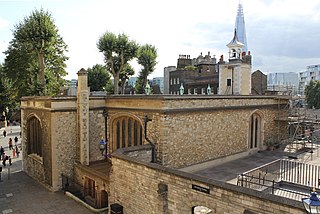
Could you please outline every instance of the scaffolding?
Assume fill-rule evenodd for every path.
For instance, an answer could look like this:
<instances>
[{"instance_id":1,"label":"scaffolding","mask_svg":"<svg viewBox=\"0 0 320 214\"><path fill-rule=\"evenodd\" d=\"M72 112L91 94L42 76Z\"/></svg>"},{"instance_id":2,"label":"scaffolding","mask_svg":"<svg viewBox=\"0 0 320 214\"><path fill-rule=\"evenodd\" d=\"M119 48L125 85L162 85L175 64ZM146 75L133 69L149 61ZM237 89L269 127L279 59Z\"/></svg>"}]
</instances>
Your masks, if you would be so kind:
<instances>
[{"instance_id":1,"label":"scaffolding","mask_svg":"<svg viewBox=\"0 0 320 214\"><path fill-rule=\"evenodd\" d=\"M320 119L319 121L320 110L312 109L308 109L300 105L300 102L296 102L295 104L291 104L289 110L288 123L287 127L288 133L288 137L287 142L288 146L286 148L287 152L296 152L301 151L312 150L316 149L319 145L320 137Z\"/></svg>"}]
</instances>

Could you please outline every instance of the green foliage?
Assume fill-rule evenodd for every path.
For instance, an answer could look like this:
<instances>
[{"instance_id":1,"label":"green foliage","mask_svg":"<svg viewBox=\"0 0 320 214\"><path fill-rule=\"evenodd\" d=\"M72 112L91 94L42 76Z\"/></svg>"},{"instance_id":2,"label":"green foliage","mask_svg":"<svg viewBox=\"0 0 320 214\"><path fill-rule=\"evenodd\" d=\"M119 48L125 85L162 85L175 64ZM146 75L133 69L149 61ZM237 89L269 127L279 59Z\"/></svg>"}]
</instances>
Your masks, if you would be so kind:
<instances>
[{"instance_id":1,"label":"green foliage","mask_svg":"<svg viewBox=\"0 0 320 214\"><path fill-rule=\"evenodd\" d=\"M135 84L135 94L142 94L146 93L144 91L143 81L143 77L139 76L137 79L136 83Z\"/></svg>"},{"instance_id":2,"label":"green foliage","mask_svg":"<svg viewBox=\"0 0 320 214\"><path fill-rule=\"evenodd\" d=\"M65 84L65 80L61 78L67 74L65 70L66 66L64 62L68 59L64 54L67 48L67 47L63 40L58 33L58 30L54 23L50 13L41 9L33 11L32 13L16 26L12 33L14 37L5 53L4 73L10 84L12 90L12 99L19 100L21 96L40 95L48 95L52 96L58 94L61 86Z\"/></svg>"},{"instance_id":3,"label":"green foliage","mask_svg":"<svg viewBox=\"0 0 320 214\"><path fill-rule=\"evenodd\" d=\"M305 90L306 98L307 103L309 108L314 108L319 109L320 107L320 81L310 81L309 85L307 85Z\"/></svg>"},{"instance_id":4,"label":"green foliage","mask_svg":"<svg viewBox=\"0 0 320 214\"><path fill-rule=\"evenodd\" d=\"M114 89L115 93L119 92L118 88L119 82L120 74L126 64L131 60L136 57L138 48L138 46L135 41L129 40L128 36L124 34L115 35L115 33L107 32L101 36L97 44L99 51L103 53L108 70L113 75L114 79Z\"/></svg>"},{"instance_id":5,"label":"green foliage","mask_svg":"<svg viewBox=\"0 0 320 214\"><path fill-rule=\"evenodd\" d=\"M89 86L91 91L105 91L108 83L110 79L110 75L107 69L102 65L97 64L92 67L87 69L88 75L88 86Z\"/></svg>"},{"instance_id":6,"label":"green foliage","mask_svg":"<svg viewBox=\"0 0 320 214\"><path fill-rule=\"evenodd\" d=\"M186 66L185 65L184 70L196 70L197 68L197 67L190 65L192 66L188 65L190 66Z\"/></svg>"},{"instance_id":7,"label":"green foliage","mask_svg":"<svg viewBox=\"0 0 320 214\"><path fill-rule=\"evenodd\" d=\"M127 80L130 79L131 76L134 75L135 72L131 65L127 63L120 72L120 77L119 75L120 81L122 94L125 94L125 88Z\"/></svg>"},{"instance_id":8,"label":"green foliage","mask_svg":"<svg viewBox=\"0 0 320 214\"><path fill-rule=\"evenodd\" d=\"M147 80L148 75L150 75L154 70L157 63L156 61L157 55L157 51L154 45L146 44L142 46L141 46L138 51L138 63L143 67L139 75L143 80L143 87L145 87ZM139 89L140 91L142 90L140 89Z\"/></svg>"}]
</instances>

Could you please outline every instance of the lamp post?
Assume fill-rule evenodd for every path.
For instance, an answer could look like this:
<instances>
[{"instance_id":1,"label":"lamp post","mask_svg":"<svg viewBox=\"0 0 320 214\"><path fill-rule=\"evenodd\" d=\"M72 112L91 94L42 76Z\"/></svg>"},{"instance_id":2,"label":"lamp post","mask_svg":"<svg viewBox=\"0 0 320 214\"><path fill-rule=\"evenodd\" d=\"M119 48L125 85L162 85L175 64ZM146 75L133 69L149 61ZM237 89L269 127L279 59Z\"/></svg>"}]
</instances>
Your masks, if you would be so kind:
<instances>
[{"instance_id":1,"label":"lamp post","mask_svg":"<svg viewBox=\"0 0 320 214\"><path fill-rule=\"evenodd\" d=\"M207 95L211 95L211 89L210 84L208 84L207 91Z\"/></svg>"},{"instance_id":2,"label":"lamp post","mask_svg":"<svg viewBox=\"0 0 320 214\"><path fill-rule=\"evenodd\" d=\"M150 95L150 86L148 82L147 83L145 87L145 93L146 95Z\"/></svg>"},{"instance_id":3,"label":"lamp post","mask_svg":"<svg viewBox=\"0 0 320 214\"><path fill-rule=\"evenodd\" d=\"M320 213L320 201L314 188L312 193L311 191L310 197L308 198L302 198L302 200L304 207L307 212L307 213L314 214Z\"/></svg>"},{"instance_id":4,"label":"lamp post","mask_svg":"<svg viewBox=\"0 0 320 214\"><path fill-rule=\"evenodd\" d=\"M179 89L180 93L180 95L183 95L184 93L184 88L182 82L181 85Z\"/></svg>"},{"instance_id":5,"label":"lamp post","mask_svg":"<svg viewBox=\"0 0 320 214\"><path fill-rule=\"evenodd\" d=\"M99 150L100 150L102 157L103 155L103 154L106 148L106 143L102 138L101 141L99 143Z\"/></svg>"}]
</instances>

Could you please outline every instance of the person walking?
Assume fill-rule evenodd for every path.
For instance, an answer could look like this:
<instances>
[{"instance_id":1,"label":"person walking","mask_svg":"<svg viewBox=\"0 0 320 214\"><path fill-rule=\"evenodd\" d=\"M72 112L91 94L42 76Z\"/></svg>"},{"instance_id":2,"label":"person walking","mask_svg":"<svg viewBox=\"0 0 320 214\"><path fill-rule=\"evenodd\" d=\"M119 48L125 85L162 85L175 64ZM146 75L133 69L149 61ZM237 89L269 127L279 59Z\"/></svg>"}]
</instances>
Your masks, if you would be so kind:
<instances>
[{"instance_id":1,"label":"person walking","mask_svg":"<svg viewBox=\"0 0 320 214\"><path fill-rule=\"evenodd\" d=\"M13 142L12 138L9 138L9 150L13 149Z\"/></svg>"},{"instance_id":2,"label":"person walking","mask_svg":"<svg viewBox=\"0 0 320 214\"><path fill-rule=\"evenodd\" d=\"M3 159L2 163L4 167L6 166L6 162L9 158L6 154L5 157Z\"/></svg>"},{"instance_id":3,"label":"person walking","mask_svg":"<svg viewBox=\"0 0 320 214\"><path fill-rule=\"evenodd\" d=\"M15 145L16 155L18 159L19 157L20 152L17 145Z\"/></svg>"},{"instance_id":4,"label":"person walking","mask_svg":"<svg viewBox=\"0 0 320 214\"><path fill-rule=\"evenodd\" d=\"M15 145L17 145L18 141L18 137L16 136L15 135L14 142L15 140Z\"/></svg>"},{"instance_id":5,"label":"person walking","mask_svg":"<svg viewBox=\"0 0 320 214\"><path fill-rule=\"evenodd\" d=\"M3 136L6 137L6 133L7 134L5 129L3 132Z\"/></svg>"},{"instance_id":6,"label":"person walking","mask_svg":"<svg viewBox=\"0 0 320 214\"><path fill-rule=\"evenodd\" d=\"M16 149L14 147L12 150L12 154L13 158L16 158Z\"/></svg>"},{"instance_id":7,"label":"person walking","mask_svg":"<svg viewBox=\"0 0 320 214\"><path fill-rule=\"evenodd\" d=\"M0 157L2 160L2 156L4 152L4 149L1 145L0 150Z\"/></svg>"}]
</instances>

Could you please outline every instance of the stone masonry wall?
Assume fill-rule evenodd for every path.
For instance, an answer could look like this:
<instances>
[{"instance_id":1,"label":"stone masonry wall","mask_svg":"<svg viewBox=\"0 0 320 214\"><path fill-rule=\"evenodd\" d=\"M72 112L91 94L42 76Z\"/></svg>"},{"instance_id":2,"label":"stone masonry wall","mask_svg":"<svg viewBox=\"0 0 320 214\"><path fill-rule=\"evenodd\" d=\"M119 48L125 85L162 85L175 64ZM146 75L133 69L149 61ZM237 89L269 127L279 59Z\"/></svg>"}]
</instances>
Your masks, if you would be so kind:
<instances>
[{"instance_id":1,"label":"stone masonry wall","mask_svg":"<svg viewBox=\"0 0 320 214\"><path fill-rule=\"evenodd\" d=\"M200 112L169 114L165 116L162 137L163 141L162 155L164 165L172 167L183 167L213 159L224 157L248 150L249 126L250 115L257 109L237 109L233 110L220 110L209 112ZM257 111L261 114L264 128L264 139L275 136L277 128L275 121L276 113L275 109L266 108L262 108ZM262 149L263 138L260 147Z\"/></svg>"},{"instance_id":2,"label":"stone masonry wall","mask_svg":"<svg viewBox=\"0 0 320 214\"><path fill-rule=\"evenodd\" d=\"M89 148L90 153L89 158L90 156L90 161L94 161L99 160L103 158L99 149L99 142L100 142L102 138L106 141L105 134L105 119L103 115L103 110L90 110L89 117L89 140L90 150Z\"/></svg>"},{"instance_id":3,"label":"stone masonry wall","mask_svg":"<svg viewBox=\"0 0 320 214\"><path fill-rule=\"evenodd\" d=\"M55 189L61 188L62 181L61 180L61 173L69 177L73 177L73 167L75 162L79 161L79 144L77 136L77 125L76 121L77 121L76 111L62 112L52 112L52 131L53 155L53 166L55 174L54 174L53 178L56 182L55 185Z\"/></svg>"},{"instance_id":4,"label":"stone masonry wall","mask_svg":"<svg viewBox=\"0 0 320 214\"><path fill-rule=\"evenodd\" d=\"M157 153L157 162L167 166L179 168L194 164L243 152L248 150L249 122L251 113L257 112L262 117L262 136L259 148L263 149L264 140L270 138L277 138L278 133L286 133L286 124L275 122L278 115L278 108L280 109L287 103L287 99L274 99L274 97L259 98L242 96L231 99L227 97L216 97L212 98L208 97L192 98L188 97L179 99L173 99L159 100L157 105L156 99L151 102L154 110L150 111L146 108L148 100L137 99L135 103L130 99L131 106L141 106L141 110L133 109L132 110L123 104L125 102L123 97L118 105L118 99L108 101L108 104L117 108L108 111L109 115L108 124L111 127L112 120L119 116L125 115L139 117L144 127L143 117L147 115L152 121L148 122L147 137L156 145ZM110 144L114 143L110 137ZM160 108L157 112L157 107ZM112 128L110 132L112 135Z\"/></svg>"},{"instance_id":5,"label":"stone masonry wall","mask_svg":"<svg viewBox=\"0 0 320 214\"><path fill-rule=\"evenodd\" d=\"M51 171L52 167L51 144L50 133L51 135L50 126L51 120L50 116L50 112L46 111L36 110L23 110L22 125L23 128L22 133L22 143L23 151L28 151L27 148L27 123L28 119L34 116L40 120L41 126L42 138L41 138L43 145L43 151L42 158L36 155L32 154L29 155L27 152L23 152L23 169L32 177L47 186L52 186Z\"/></svg>"},{"instance_id":6,"label":"stone masonry wall","mask_svg":"<svg viewBox=\"0 0 320 214\"><path fill-rule=\"evenodd\" d=\"M160 213L183 214L190 214L193 206L205 206L211 209L213 213L223 213L242 214L246 211L252 213L262 213L303 214L301 202L283 198L276 196L266 195L260 192L214 181L207 183L189 174L171 170L161 167L157 169L158 166L148 166L148 164L135 163L115 156L112 161L113 172L111 175L111 186L113 186L110 197L110 203L120 203L124 208L124 213L138 214L143 213L156 214ZM196 185L211 190L208 194L192 189L192 185ZM182 173L180 177L179 173Z\"/></svg>"}]
</instances>

